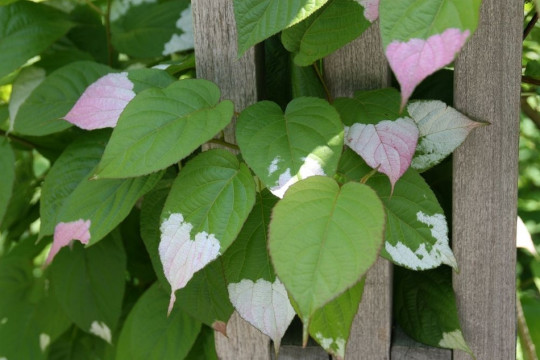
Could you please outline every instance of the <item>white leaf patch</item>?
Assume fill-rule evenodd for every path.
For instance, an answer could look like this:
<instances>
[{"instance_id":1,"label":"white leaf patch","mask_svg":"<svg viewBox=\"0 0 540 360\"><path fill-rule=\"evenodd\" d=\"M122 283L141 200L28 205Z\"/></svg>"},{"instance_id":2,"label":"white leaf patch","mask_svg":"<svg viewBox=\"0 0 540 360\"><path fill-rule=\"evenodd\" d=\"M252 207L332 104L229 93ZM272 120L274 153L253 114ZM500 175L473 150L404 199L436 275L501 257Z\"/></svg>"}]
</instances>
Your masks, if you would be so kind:
<instances>
[{"instance_id":1,"label":"white leaf patch","mask_svg":"<svg viewBox=\"0 0 540 360\"><path fill-rule=\"evenodd\" d=\"M171 296L168 311L168 315L172 310L176 298L175 291L184 288L193 275L220 255L220 243L213 234L209 234L205 232L200 232L195 235L194 240L191 239L191 232L193 225L184 221L183 215L179 213L172 213L160 226L161 238L159 245L159 253L165 275L171 286Z\"/></svg>"},{"instance_id":2,"label":"white leaf patch","mask_svg":"<svg viewBox=\"0 0 540 360\"><path fill-rule=\"evenodd\" d=\"M449 245L448 232L448 228L446 220L443 214L437 214L430 216L420 211L417 214L417 220L422 223L428 225L431 229L431 235L437 241L432 246L431 250L428 251L425 244L421 244L416 251L414 251L399 241L395 246L385 241L385 250L389 253L393 260L412 269L421 270L430 269L438 266L443 263L449 265L455 269L458 269L457 262Z\"/></svg>"},{"instance_id":3,"label":"white leaf patch","mask_svg":"<svg viewBox=\"0 0 540 360\"><path fill-rule=\"evenodd\" d=\"M39 340L40 348L42 352L45 352L46 348L49 346L50 342L50 337L48 334L42 333L39 336Z\"/></svg>"},{"instance_id":4,"label":"white leaf patch","mask_svg":"<svg viewBox=\"0 0 540 360\"><path fill-rule=\"evenodd\" d=\"M472 354L472 352L464 338L461 331L457 329L451 332L443 333L442 336L443 336L438 345L444 348L455 349L459 349Z\"/></svg>"},{"instance_id":5,"label":"white leaf patch","mask_svg":"<svg viewBox=\"0 0 540 360\"><path fill-rule=\"evenodd\" d=\"M411 166L418 171L423 171L437 164L455 150L466 138L471 131L475 128L486 124L473 121L453 108L446 105L443 101L432 100L430 101L419 101L409 104L407 109L410 115L417 124L419 131L419 142Z\"/></svg>"},{"instance_id":6,"label":"white leaf patch","mask_svg":"<svg viewBox=\"0 0 540 360\"><path fill-rule=\"evenodd\" d=\"M165 56L173 53L190 49L194 48L194 37L193 32L192 13L191 4L186 9L181 12L180 17L176 23L176 27L183 33L179 34L173 34L170 40L164 45L164 49L162 54Z\"/></svg>"},{"instance_id":7,"label":"white leaf patch","mask_svg":"<svg viewBox=\"0 0 540 360\"><path fill-rule=\"evenodd\" d=\"M332 349L339 359L343 359L345 355L345 346L346 342L345 339L340 338L334 339L330 338L326 338L319 332L315 334L315 338L324 349L328 351Z\"/></svg>"},{"instance_id":8,"label":"white leaf patch","mask_svg":"<svg viewBox=\"0 0 540 360\"><path fill-rule=\"evenodd\" d=\"M111 332L108 326L103 322L97 321L93 321L89 330L89 332L101 338L110 344L112 339Z\"/></svg>"},{"instance_id":9,"label":"white leaf patch","mask_svg":"<svg viewBox=\"0 0 540 360\"><path fill-rule=\"evenodd\" d=\"M319 161L310 155L309 156L301 159L303 163L298 172L295 176L291 176L291 170L288 168L280 175L276 185L270 188L270 191L276 196L282 199L284 195L288 188L300 180L305 179L309 177L319 175L324 176L326 175ZM272 165L276 159L275 158L270 166L269 171ZM277 167L277 161L276 164Z\"/></svg>"},{"instance_id":10,"label":"white leaf patch","mask_svg":"<svg viewBox=\"0 0 540 360\"><path fill-rule=\"evenodd\" d=\"M114 21L126 14L131 7L135 7L145 3L156 3L158 0L113 0L112 3L110 13L110 21Z\"/></svg>"},{"instance_id":11,"label":"white leaf patch","mask_svg":"<svg viewBox=\"0 0 540 360\"><path fill-rule=\"evenodd\" d=\"M44 69L32 66L22 69L13 84L12 90L9 103L9 132L13 131L14 124L16 116L20 107L26 100L32 92L46 77L46 73Z\"/></svg>"},{"instance_id":12,"label":"white leaf patch","mask_svg":"<svg viewBox=\"0 0 540 360\"><path fill-rule=\"evenodd\" d=\"M238 283L232 283L228 285L229 298L240 316L273 340L276 348L279 349L280 341L295 315L294 310L290 302L285 288L278 278L272 283L263 279L258 279L255 283L245 278Z\"/></svg>"},{"instance_id":13,"label":"white leaf patch","mask_svg":"<svg viewBox=\"0 0 540 360\"><path fill-rule=\"evenodd\" d=\"M281 160L279 156L275 158L274 158L268 168L268 176L272 175L274 173L278 170L278 164Z\"/></svg>"}]
</instances>

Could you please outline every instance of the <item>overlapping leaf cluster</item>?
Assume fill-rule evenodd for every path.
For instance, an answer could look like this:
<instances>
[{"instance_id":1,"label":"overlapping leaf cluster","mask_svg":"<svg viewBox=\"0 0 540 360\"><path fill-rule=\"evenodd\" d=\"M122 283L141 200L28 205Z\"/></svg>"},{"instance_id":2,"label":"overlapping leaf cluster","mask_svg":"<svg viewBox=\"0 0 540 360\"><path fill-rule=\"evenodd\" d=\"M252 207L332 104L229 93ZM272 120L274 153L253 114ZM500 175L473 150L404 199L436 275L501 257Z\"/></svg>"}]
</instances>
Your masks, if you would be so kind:
<instances>
[{"instance_id":1,"label":"overlapping leaf cluster","mask_svg":"<svg viewBox=\"0 0 540 360\"><path fill-rule=\"evenodd\" d=\"M266 83L268 99L235 111L233 102L223 99L216 84L193 77L191 10L189 1L155 1L70 4L54 9L47 3L20 1L0 6L0 42L0 82L11 87L9 104L0 105L2 128L0 156L3 178L0 188L0 292L0 337L0 358L69 359L72 353L93 354L97 357L122 359L215 358L212 328L224 333L233 310L273 340L276 348L296 313L304 324L303 341L310 335L328 352L343 359L352 321L360 303L366 274L379 255L409 270L433 269L445 264L458 268L449 244L447 219L437 197L420 174L441 162L479 125L437 99L408 102L413 90L425 77L450 63L476 25L479 1L403 1L398 8L390 1L316 0L234 0L240 54L265 39L267 71L277 64ZM391 88L356 92L353 97L333 99L325 93L320 60L359 36L376 21L379 10L382 41L403 92ZM414 319L404 329L412 336L431 345L469 350L459 330L450 282L436 271L422 276L403 269L418 287L397 287L398 319ZM222 133L235 117L237 145L224 142ZM409 297L414 291L434 310L426 315ZM401 63L394 55L404 51L416 61ZM420 44L438 46L442 54L425 52ZM396 16L396 12L414 14L422 7L422 18ZM200 151L218 143L235 151L219 149ZM418 65L428 60L438 65L427 70ZM417 325L428 321L437 329L428 331ZM402 66L413 66L412 77L404 76ZM29 33L39 33L29 42L24 40ZM432 281L444 291L433 291ZM25 355L18 353L23 342Z\"/></svg>"}]
</instances>

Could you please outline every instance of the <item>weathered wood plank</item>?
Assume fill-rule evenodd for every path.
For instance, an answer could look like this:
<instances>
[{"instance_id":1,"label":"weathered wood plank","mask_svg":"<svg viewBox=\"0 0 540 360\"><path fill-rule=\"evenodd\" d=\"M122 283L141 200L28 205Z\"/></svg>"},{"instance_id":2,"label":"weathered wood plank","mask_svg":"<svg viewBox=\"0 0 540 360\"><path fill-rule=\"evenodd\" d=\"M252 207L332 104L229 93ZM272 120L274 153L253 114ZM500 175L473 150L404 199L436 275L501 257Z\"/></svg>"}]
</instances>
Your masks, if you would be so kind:
<instances>
[{"instance_id":1,"label":"weathered wood plank","mask_svg":"<svg viewBox=\"0 0 540 360\"><path fill-rule=\"evenodd\" d=\"M407 336L400 328L396 328L393 333L391 353L391 360L452 360L452 351L448 349L444 349L426 346L426 345L419 343Z\"/></svg>"},{"instance_id":2,"label":"weathered wood plank","mask_svg":"<svg viewBox=\"0 0 540 360\"><path fill-rule=\"evenodd\" d=\"M521 47L523 4L522 0L483 0L480 25L478 30L459 57L455 67L455 104L458 109L474 118L489 121L492 125L475 131L455 153L453 163L454 168L453 193L453 248L461 271L453 277L461 323L465 336L478 360L515 359L516 320L515 313L515 240L518 166L519 105L521 65ZM469 355L455 350L453 359L460 360L470 359Z\"/></svg>"},{"instance_id":3,"label":"weathered wood plank","mask_svg":"<svg viewBox=\"0 0 540 360\"><path fill-rule=\"evenodd\" d=\"M368 273L363 298L351 330L350 339L346 351L347 359L363 359L378 360L389 359L391 334L392 294L392 268L389 262L380 258L375 265ZM378 30L378 26L374 25L361 37L330 56L325 61L325 77L330 90L333 96L351 96L355 90L383 88L389 86L390 78L389 70L383 53Z\"/></svg>"},{"instance_id":4,"label":"weathered wood plank","mask_svg":"<svg viewBox=\"0 0 540 360\"><path fill-rule=\"evenodd\" d=\"M258 97L257 86L257 77L256 56L254 48L248 51L239 59L237 58L236 33L232 1L228 0L192 0L195 44L197 77L207 79L217 83L222 92L222 98L229 99L233 101L238 112L256 101ZM235 311L227 325L228 338L216 332L216 347L220 360L249 360L253 359L268 360L270 355L268 351L269 339L242 319ZM235 142L234 122L225 129L225 140L231 143Z\"/></svg>"},{"instance_id":5,"label":"weathered wood plank","mask_svg":"<svg viewBox=\"0 0 540 360\"><path fill-rule=\"evenodd\" d=\"M292 345L283 345L280 349L278 360L329 360L329 356L321 347L315 346L307 346L306 348L302 348L302 346ZM271 351L272 357L271 355L272 360L275 360L275 355L273 349Z\"/></svg>"}]
</instances>

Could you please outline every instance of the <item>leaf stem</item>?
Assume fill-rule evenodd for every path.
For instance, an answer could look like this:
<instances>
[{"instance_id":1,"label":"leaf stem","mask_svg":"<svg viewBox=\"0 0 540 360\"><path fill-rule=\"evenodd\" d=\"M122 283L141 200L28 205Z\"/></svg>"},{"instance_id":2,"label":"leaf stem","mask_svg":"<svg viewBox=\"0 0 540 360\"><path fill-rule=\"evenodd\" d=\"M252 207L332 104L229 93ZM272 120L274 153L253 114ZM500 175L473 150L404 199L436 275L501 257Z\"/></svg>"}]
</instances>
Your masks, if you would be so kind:
<instances>
[{"instance_id":1,"label":"leaf stem","mask_svg":"<svg viewBox=\"0 0 540 360\"><path fill-rule=\"evenodd\" d=\"M331 94L323 77L317 64L318 63L313 63L313 67L315 71L317 76L322 84L325 92L326 94L327 99L329 103L333 103L334 100Z\"/></svg>"},{"instance_id":2,"label":"leaf stem","mask_svg":"<svg viewBox=\"0 0 540 360\"><path fill-rule=\"evenodd\" d=\"M527 25L524 31L523 36L523 40L527 39L526 38L534 27L539 18L538 12L536 11L531 19Z\"/></svg>"},{"instance_id":3,"label":"leaf stem","mask_svg":"<svg viewBox=\"0 0 540 360\"><path fill-rule=\"evenodd\" d=\"M540 80L534 78L529 76L525 76L525 75L521 77L521 82L534 85L540 85Z\"/></svg>"},{"instance_id":4,"label":"leaf stem","mask_svg":"<svg viewBox=\"0 0 540 360\"><path fill-rule=\"evenodd\" d=\"M519 296L516 296L517 323L518 327L518 333L523 345L527 360L538 360L536 353L535 346L532 340L525 318L523 310Z\"/></svg>"},{"instance_id":5,"label":"leaf stem","mask_svg":"<svg viewBox=\"0 0 540 360\"><path fill-rule=\"evenodd\" d=\"M239 151L239 147L236 145L228 142L224 140L218 139L212 139L208 141L208 143L213 144L224 146L229 148L233 150Z\"/></svg>"},{"instance_id":6,"label":"leaf stem","mask_svg":"<svg viewBox=\"0 0 540 360\"><path fill-rule=\"evenodd\" d=\"M9 139L14 142L16 142L31 149L35 149L36 147L36 145L24 139L17 136L11 134L3 130L0 130L0 135L3 136L7 137Z\"/></svg>"},{"instance_id":7,"label":"leaf stem","mask_svg":"<svg viewBox=\"0 0 540 360\"><path fill-rule=\"evenodd\" d=\"M106 38L108 54L108 65L112 67L113 61L113 56L114 50L112 44L111 38L110 19L111 5L112 1L111 0L107 0L107 8L105 16L105 20Z\"/></svg>"},{"instance_id":8,"label":"leaf stem","mask_svg":"<svg viewBox=\"0 0 540 360\"><path fill-rule=\"evenodd\" d=\"M90 0L86 0L87 5L99 15L104 17L105 15L102 10L98 7Z\"/></svg>"}]
</instances>

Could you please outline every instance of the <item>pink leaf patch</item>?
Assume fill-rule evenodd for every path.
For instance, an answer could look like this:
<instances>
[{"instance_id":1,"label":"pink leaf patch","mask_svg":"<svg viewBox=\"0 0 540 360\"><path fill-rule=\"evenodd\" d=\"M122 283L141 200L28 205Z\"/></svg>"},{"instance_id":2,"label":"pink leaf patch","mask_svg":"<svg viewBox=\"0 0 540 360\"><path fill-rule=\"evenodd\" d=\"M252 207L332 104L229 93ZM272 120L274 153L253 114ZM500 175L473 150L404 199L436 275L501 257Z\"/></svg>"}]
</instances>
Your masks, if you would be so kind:
<instances>
[{"instance_id":1,"label":"pink leaf patch","mask_svg":"<svg viewBox=\"0 0 540 360\"><path fill-rule=\"evenodd\" d=\"M73 107L63 119L85 130L91 130L109 127L115 127L121 113L127 105L136 95L133 90L134 85L128 78L128 74L125 72L110 74L103 76L88 87L81 96Z\"/></svg>"},{"instance_id":2,"label":"pink leaf patch","mask_svg":"<svg viewBox=\"0 0 540 360\"><path fill-rule=\"evenodd\" d=\"M286 290L283 284L277 279L272 283L263 279L259 279L255 282L247 279L243 279L238 283L232 283L228 285L229 298L241 317L272 339L277 350L279 349L280 341L295 315L294 309L290 303Z\"/></svg>"},{"instance_id":3,"label":"pink leaf patch","mask_svg":"<svg viewBox=\"0 0 540 360\"><path fill-rule=\"evenodd\" d=\"M365 160L368 165L382 173L386 174L389 178L392 185L392 190L397 181L409 167L416 148L419 132L417 127L411 118L401 118L395 121L386 120L374 125L357 123L346 129L345 143Z\"/></svg>"},{"instance_id":4,"label":"pink leaf patch","mask_svg":"<svg viewBox=\"0 0 540 360\"><path fill-rule=\"evenodd\" d=\"M360 0L360 4L364 7L364 17L369 21L372 23L379 18L379 0Z\"/></svg>"},{"instance_id":5,"label":"pink leaf patch","mask_svg":"<svg viewBox=\"0 0 540 360\"><path fill-rule=\"evenodd\" d=\"M53 243L45 263L45 267L50 264L55 256L60 250L63 247L70 245L72 241L77 240L86 245L90 239L90 231L91 221L80 219L76 221L64 223L62 222L57 224L55 228Z\"/></svg>"},{"instance_id":6,"label":"pink leaf patch","mask_svg":"<svg viewBox=\"0 0 540 360\"><path fill-rule=\"evenodd\" d=\"M159 246L159 253L165 275L171 286L171 296L168 311L168 315L172 310L176 299L175 291L184 288L193 275L220 255L220 243L213 234L209 234L205 232L197 233L193 241L190 234L193 227L190 223L184 221L182 214L176 214L171 214L162 224L160 228L161 234L161 238Z\"/></svg>"},{"instance_id":7,"label":"pink leaf patch","mask_svg":"<svg viewBox=\"0 0 540 360\"><path fill-rule=\"evenodd\" d=\"M394 41L389 44L386 49L386 56L393 71L397 79L401 86L402 100L401 107L403 108L412 94L415 87L425 78L439 69L451 63L456 55L463 46L470 34L469 29L462 32L458 29L454 28L449 28L441 34L431 36L426 40L414 38L406 42Z\"/></svg>"}]
</instances>

